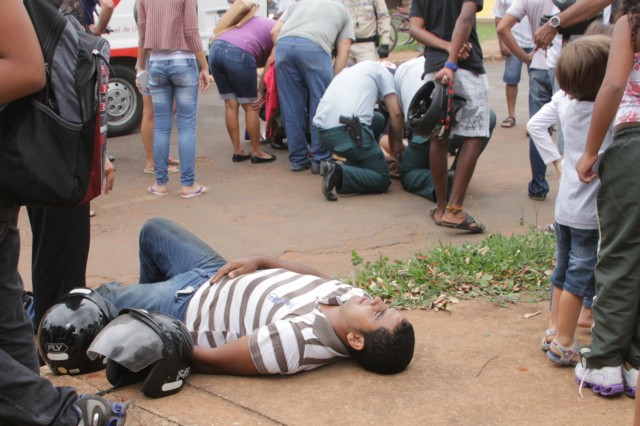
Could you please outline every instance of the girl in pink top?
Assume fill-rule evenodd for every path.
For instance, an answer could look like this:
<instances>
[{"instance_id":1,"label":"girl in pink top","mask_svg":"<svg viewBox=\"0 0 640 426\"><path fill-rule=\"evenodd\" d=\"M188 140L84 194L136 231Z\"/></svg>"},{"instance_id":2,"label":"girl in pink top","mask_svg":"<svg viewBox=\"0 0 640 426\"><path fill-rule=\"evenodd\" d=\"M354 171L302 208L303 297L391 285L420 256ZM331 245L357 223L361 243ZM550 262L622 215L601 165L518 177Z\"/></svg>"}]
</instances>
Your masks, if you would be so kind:
<instances>
[{"instance_id":1,"label":"girl in pink top","mask_svg":"<svg viewBox=\"0 0 640 426\"><path fill-rule=\"evenodd\" d=\"M178 145L180 161L181 198L191 198L205 194L209 188L195 182L195 153L198 86L202 87L202 93L206 92L210 84L208 66L203 50L198 29L197 0L138 0L137 7L139 42L138 75L143 76L147 66L147 55L149 55L148 76L154 111L154 156L156 183L146 190L157 197L169 194L168 183L169 144L171 134L173 105L175 101L177 111Z\"/></svg>"}]
</instances>

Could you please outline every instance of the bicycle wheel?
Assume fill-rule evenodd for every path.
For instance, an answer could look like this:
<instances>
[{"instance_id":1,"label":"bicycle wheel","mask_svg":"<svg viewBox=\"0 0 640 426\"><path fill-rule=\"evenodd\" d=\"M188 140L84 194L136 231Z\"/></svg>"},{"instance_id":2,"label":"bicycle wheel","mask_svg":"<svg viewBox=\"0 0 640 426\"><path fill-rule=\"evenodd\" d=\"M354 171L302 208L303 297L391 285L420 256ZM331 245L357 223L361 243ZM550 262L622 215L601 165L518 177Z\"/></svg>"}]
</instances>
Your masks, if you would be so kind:
<instances>
[{"instance_id":1,"label":"bicycle wheel","mask_svg":"<svg viewBox=\"0 0 640 426\"><path fill-rule=\"evenodd\" d=\"M390 35L390 39L389 52L393 51L395 48L397 44L398 40L398 31L392 20L391 24Z\"/></svg>"}]
</instances>

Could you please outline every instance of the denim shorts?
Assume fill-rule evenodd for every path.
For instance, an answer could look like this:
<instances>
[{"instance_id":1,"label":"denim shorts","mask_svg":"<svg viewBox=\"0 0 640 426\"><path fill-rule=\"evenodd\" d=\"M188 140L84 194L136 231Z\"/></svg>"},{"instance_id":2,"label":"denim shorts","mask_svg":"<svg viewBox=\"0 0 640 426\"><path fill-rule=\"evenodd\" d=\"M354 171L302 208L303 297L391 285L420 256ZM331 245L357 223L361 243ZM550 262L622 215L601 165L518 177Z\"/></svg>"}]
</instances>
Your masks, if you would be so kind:
<instances>
[{"instance_id":1,"label":"denim shorts","mask_svg":"<svg viewBox=\"0 0 640 426\"><path fill-rule=\"evenodd\" d=\"M236 46L223 40L218 40L211 46L209 57L209 64L220 95L221 99L237 99L239 103L243 104L255 102L257 99L257 71L255 57Z\"/></svg>"},{"instance_id":2,"label":"denim shorts","mask_svg":"<svg viewBox=\"0 0 640 426\"><path fill-rule=\"evenodd\" d=\"M599 229L578 229L556 223L556 265L550 280L554 286L577 296L583 297L590 302L595 294L595 280L594 271L597 259L597 254L599 239Z\"/></svg>"},{"instance_id":3,"label":"denim shorts","mask_svg":"<svg viewBox=\"0 0 640 426\"><path fill-rule=\"evenodd\" d=\"M521 72L523 63L516 55L510 54L505 60L505 67L503 75L503 82L508 85L516 85L520 83L521 77ZM528 54L533 50L530 48L523 48ZM528 71L528 64L527 69Z\"/></svg>"}]
</instances>

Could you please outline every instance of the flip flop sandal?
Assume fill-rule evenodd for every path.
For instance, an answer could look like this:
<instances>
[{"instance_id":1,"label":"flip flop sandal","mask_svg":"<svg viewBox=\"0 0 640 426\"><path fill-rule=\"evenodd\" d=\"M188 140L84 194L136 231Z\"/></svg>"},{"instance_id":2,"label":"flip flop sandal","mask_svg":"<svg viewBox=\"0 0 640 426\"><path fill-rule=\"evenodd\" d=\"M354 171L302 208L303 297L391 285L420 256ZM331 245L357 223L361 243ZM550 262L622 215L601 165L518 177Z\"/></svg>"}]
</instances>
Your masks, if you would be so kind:
<instances>
[{"instance_id":1,"label":"flip flop sandal","mask_svg":"<svg viewBox=\"0 0 640 426\"><path fill-rule=\"evenodd\" d=\"M578 341L574 339L574 341L571 347L566 347L560 344L554 339L550 344L550 348L547 352L547 357L553 362L560 365L565 366L569 366L573 367L577 364L577 360L575 358L579 355L580 345ZM559 352L559 355L553 352L552 348L558 352Z\"/></svg>"},{"instance_id":2,"label":"flip flop sandal","mask_svg":"<svg viewBox=\"0 0 640 426\"><path fill-rule=\"evenodd\" d=\"M185 194L181 194L180 197L184 199L189 199L197 197L205 194L209 192L209 189L205 186L200 184L200 188L196 191L191 193Z\"/></svg>"},{"instance_id":3,"label":"flip flop sandal","mask_svg":"<svg viewBox=\"0 0 640 426\"><path fill-rule=\"evenodd\" d=\"M437 210L435 207L431 209L430 208L429 215L434 223L439 226L442 226L442 222L437 220L435 217L436 211Z\"/></svg>"},{"instance_id":4,"label":"flip flop sandal","mask_svg":"<svg viewBox=\"0 0 640 426\"><path fill-rule=\"evenodd\" d=\"M168 195L169 193L168 191L166 192L157 191L155 188L155 185L152 185L147 188L147 192L151 194L159 197L163 197Z\"/></svg>"},{"instance_id":5,"label":"flip flop sandal","mask_svg":"<svg viewBox=\"0 0 640 426\"><path fill-rule=\"evenodd\" d=\"M465 219L460 223L453 223L442 221L436 221L434 217L434 221L437 225L454 229L467 231L471 233L483 233L485 229L484 225L478 222L469 214L465 213Z\"/></svg>"},{"instance_id":6,"label":"flip flop sandal","mask_svg":"<svg viewBox=\"0 0 640 426\"><path fill-rule=\"evenodd\" d=\"M501 123L501 127L506 128L511 128L515 126L516 125L516 121L515 117L511 116L507 116Z\"/></svg>"}]
</instances>

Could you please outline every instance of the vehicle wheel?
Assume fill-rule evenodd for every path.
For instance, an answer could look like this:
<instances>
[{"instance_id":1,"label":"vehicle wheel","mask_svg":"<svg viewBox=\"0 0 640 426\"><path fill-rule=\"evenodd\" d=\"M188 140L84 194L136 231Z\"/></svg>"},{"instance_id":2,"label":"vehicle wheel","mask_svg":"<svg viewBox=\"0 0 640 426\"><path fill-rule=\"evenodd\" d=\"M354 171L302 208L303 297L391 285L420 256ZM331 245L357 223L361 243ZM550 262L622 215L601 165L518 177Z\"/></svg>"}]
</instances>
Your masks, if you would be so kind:
<instances>
[{"instance_id":1,"label":"vehicle wheel","mask_svg":"<svg viewBox=\"0 0 640 426\"><path fill-rule=\"evenodd\" d=\"M125 135L131 133L139 125L142 114L142 96L135 83L136 77L134 69L128 66L120 64L112 65L114 73L110 76L108 90L108 136L113 137Z\"/></svg>"}]
</instances>

